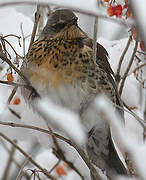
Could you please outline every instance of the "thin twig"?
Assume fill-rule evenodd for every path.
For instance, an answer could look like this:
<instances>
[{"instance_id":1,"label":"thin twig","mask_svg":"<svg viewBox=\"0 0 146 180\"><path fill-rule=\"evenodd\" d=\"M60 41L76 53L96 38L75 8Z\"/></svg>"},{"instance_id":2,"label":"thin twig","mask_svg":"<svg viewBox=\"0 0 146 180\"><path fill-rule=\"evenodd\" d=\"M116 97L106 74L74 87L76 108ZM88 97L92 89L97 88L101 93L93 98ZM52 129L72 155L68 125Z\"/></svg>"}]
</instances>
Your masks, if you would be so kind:
<instances>
[{"instance_id":1,"label":"thin twig","mask_svg":"<svg viewBox=\"0 0 146 180\"><path fill-rule=\"evenodd\" d=\"M144 63L136 67L133 71L134 72L143 67L146 66L146 63Z\"/></svg>"},{"instance_id":2,"label":"thin twig","mask_svg":"<svg viewBox=\"0 0 146 180\"><path fill-rule=\"evenodd\" d=\"M1 37L6 38L10 36L13 36L19 39L21 38L21 37L14 34L9 34Z\"/></svg>"},{"instance_id":3,"label":"thin twig","mask_svg":"<svg viewBox=\"0 0 146 180\"><path fill-rule=\"evenodd\" d=\"M31 157L19 146L11 140L11 139L1 132L0 133L1 138L2 137L15 147L18 151L19 149L19 153L20 152L26 157L30 160L29 161L42 171L47 177L53 180L57 180L55 177L50 174L49 173L47 170L40 166L37 162L32 159L32 157Z\"/></svg>"},{"instance_id":4,"label":"thin twig","mask_svg":"<svg viewBox=\"0 0 146 180\"><path fill-rule=\"evenodd\" d=\"M37 10L35 14L35 19L33 29L31 38L29 46L29 50L31 46L34 41L37 29L40 16L39 9L40 9L40 5L38 4L37 6Z\"/></svg>"},{"instance_id":5,"label":"thin twig","mask_svg":"<svg viewBox=\"0 0 146 180\"><path fill-rule=\"evenodd\" d=\"M22 36L23 46L23 56L25 59L25 38L23 30L22 24L21 22L20 27Z\"/></svg>"},{"instance_id":6,"label":"thin twig","mask_svg":"<svg viewBox=\"0 0 146 180\"><path fill-rule=\"evenodd\" d=\"M31 88L30 83L28 80L22 73L19 69L15 67L11 61L6 57L4 53L0 52L0 58L8 64L9 64L9 66L15 70L19 75L26 83L28 85L29 85Z\"/></svg>"},{"instance_id":7,"label":"thin twig","mask_svg":"<svg viewBox=\"0 0 146 180\"><path fill-rule=\"evenodd\" d=\"M8 177L10 170L12 164L15 151L15 147L13 146L12 146L10 151L9 156L6 167L5 166L5 170L3 174L2 180L7 180L8 178ZM16 142L15 141L15 143L16 143Z\"/></svg>"},{"instance_id":8,"label":"thin twig","mask_svg":"<svg viewBox=\"0 0 146 180\"><path fill-rule=\"evenodd\" d=\"M21 167L16 178L16 180L19 180L20 175L25 172L22 170L24 169L24 168L27 164L29 162L29 158L27 157L24 162L21 166ZM25 173L25 174L26 174L27 173Z\"/></svg>"},{"instance_id":9,"label":"thin twig","mask_svg":"<svg viewBox=\"0 0 146 180\"><path fill-rule=\"evenodd\" d=\"M121 24L127 27L135 27L135 22L132 20L128 22L124 19L120 18L114 18L110 17L107 15L97 11L96 12L91 10L84 9L79 7L74 7L76 6L72 7L71 3L70 5L61 5L61 3L43 2L39 2L41 6L48 7L48 4L54 6L58 6L58 7L70 9L77 12L89 15L90 16L94 16L109 20L110 21L117 22L115 23ZM36 5L37 3L38 2L28 1L30 2L22 1L12 1L10 2L6 2L0 3L0 8L2 7L9 6L24 5L22 4L32 5Z\"/></svg>"},{"instance_id":10,"label":"thin twig","mask_svg":"<svg viewBox=\"0 0 146 180\"><path fill-rule=\"evenodd\" d=\"M11 113L19 119L21 119L21 116L19 114L9 107L8 109L9 109Z\"/></svg>"},{"instance_id":11,"label":"thin twig","mask_svg":"<svg viewBox=\"0 0 146 180\"><path fill-rule=\"evenodd\" d=\"M11 101L16 93L16 92L18 88L19 87L15 85L15 86L12 91L9 97L8 98L8 103L9 105ZM6 84L4 82L4 81L0 81L0 83Z\"/></svg>"},{"instance_id":12,"label":"thin twig","mask_svg":"<svg viewBox=\"0 0 146 180\"><path fill-rule=\"evenodd\" d=\"M134 117L135 117L135 118L146 131L146 123L145 125L144 120L134 113L128 106L128 104L127 106L125 102L123 102L123 103L126 108L126 109L120 106L113 103L113 106L117 107L122 110L130 114ZM129 110L126 110L127 109Z\"/></svg>"},{"instance_id":13,"label":"thin twig","mask_svg":"<svg viewBox=\"0 0 146 180\"><path fill-rule=\"evenodd\" d=\"M0 83L3 84L14 86L23 87L28 88L26 86L28 85L24 84L23 84L12 82L0 80Z\"/></svg>"},{"instance_id":14,"label":"thin twig","mask_svg":"<svg viewBox=\"0 0 146 180\"><path fill-rule=\"evenodd\" d=\"M97 47L97 42L96 44L97 38L97 29L98 19L99 18L95 17L94 27L94 31L93 42L93 60L96 65L96 61Z\"/></svg>"},{"instance_id":15,"label":"thin twig","mask_svg":"<svg viewBox=\"0 0 146 180\"><path fill-rule=\"evenodd\" d=\"M117 85L119 84L120 80L120 72L122 63L126 54L126 52L127 52L131 42L132 38L132 37L130 34L128 41L124 50L120 58L118 66L117 71L115 78Z\"/></svg>"},{"instance_id":16,"label":"thin twig","mask_svg":"<svg viewBox=\"0 0 146 180\"><path fill-rule=\"evenodd\" d=\"M4 40L11 48L14 52L17 58L18 57L22 58L16 51L9 41L2 36L0 36L1 41L3 38L3 42Z\"/></svg>"},{"instance_id":17,"label":"thin twig","mask_svg":"<svg viewBox=\"0 0 146 180\"><path fill-rule=\"evenodd\" d=\"M52 136L54 144L56 147L57 148L53 148L53 152L57 158L63 161L67 164L68 164L68 166L74 170L81 178L83 180L84 180L84 177L83 176L79 171L74 165L73 163L67 160L60 146L59 145L59 144L56 137L54 136ZM53 132L49 127L49 129L53 134Z\"/></svg>"},{"instance_id":18,"label":"thin twig","mask_svg":"<svg viewBox=\"0 0 146 180\"><path fill-rule=\"evenodd\" d=\"M122 79L121 85L120 86L119 93L121 96L122 92L125 82L126 79L132 64L134 60L135 55L138 47L138 42L136 39L135 43L135 47L134 47L132 55L126 70Z\"/></svg>"},{"instance_id":19,"label":"thin twig","mask_svg":"<svg viewBox=\"0 0 146 180\"><path fill-rule=\"evenodd\" d=\"M49 174L50 173L58 166L61 161L60 158L55 165L49 170Z\"/></svg>"},{"instance_id":20,"label":"thin twig","mask_svg":"<svg viewBox=\"0 0 146 180\"><path fill-rule=\"evenodd\" d=\"M4 142L2 138L0 138L0 141L4 148L9 154L10 152L10 150L9 149ZM21 166L16 160L13 156L12 159L17 168L20 169L21 167ZM30 180L29 176L25 171L25 176L27 180ZM23 173L24 173L24 172L23 171Z\"/></svg>"},{"instance_id":21,"label":"thin twig","mask_svg":"<svg viewBox=\"0 0 146 180\"><path fill-rule=\"evenodd\" d=\"M93 165L91 163L89 159L81 148L74 143L68 139L56 133L54 133L51 131L44 129L34 126L27 125L21 124L12 123L8 122L4 122L0 121L0 124L3 125L14 127L22 127L20 128L24 127L22 128L32 129L38 131L54 136L59 139L67 143L76 149L76 150L84 161L92 173L93 175L94 173L95 177L97 177L98 180L102 180L102 179L98 173L97 172Z\"/></svg>"},{"instance_id":22,"label":"thin twig","mask_svg":"<svg viewBox=\"0 0 146 180\"><path fill-rule=\"evenodd\" d=\"M138 51L137 49L137 52L141 54L146 55L146 52Z\"/></svg>"}]
</instances>

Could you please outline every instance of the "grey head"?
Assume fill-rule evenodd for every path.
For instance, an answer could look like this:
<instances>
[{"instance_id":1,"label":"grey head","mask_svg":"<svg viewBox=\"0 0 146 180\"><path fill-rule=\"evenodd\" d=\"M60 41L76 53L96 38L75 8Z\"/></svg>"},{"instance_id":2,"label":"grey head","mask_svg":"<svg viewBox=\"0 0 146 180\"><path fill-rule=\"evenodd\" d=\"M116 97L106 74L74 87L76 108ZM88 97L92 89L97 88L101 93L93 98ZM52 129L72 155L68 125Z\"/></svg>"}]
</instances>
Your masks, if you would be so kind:
<instances>
[{"instance_id":1,"label":"grey head","mask_svg":"<svg viewBox=\"0 0 146 180\"><path fill-rule=\"evenodd\" d=\"M57 10L50 14L50 16L48 18L47 23L42 32L42 35L45 36L50 37L64 29L67 25L73 25L73 24L77 26L77 19L78 19L72 11L67 9L60 9L58 10Z\"/></svg>"}]
</instances>

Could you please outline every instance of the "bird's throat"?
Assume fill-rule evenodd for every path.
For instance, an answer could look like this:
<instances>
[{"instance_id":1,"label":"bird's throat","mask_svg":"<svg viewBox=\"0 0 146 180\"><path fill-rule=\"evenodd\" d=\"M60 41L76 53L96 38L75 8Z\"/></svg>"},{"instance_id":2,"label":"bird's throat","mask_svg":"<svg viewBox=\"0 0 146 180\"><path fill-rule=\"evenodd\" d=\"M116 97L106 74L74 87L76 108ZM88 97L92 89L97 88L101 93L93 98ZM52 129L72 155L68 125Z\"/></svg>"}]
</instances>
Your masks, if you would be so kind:
<instances>
[{"instance_id":1,"label":"bird's throat","mask_svg":"<svg viewBox=\"0 0 146 180\"><path fill-rule=\"evenodd\" d=\"M65 28L55 36L56 38L65 39L63 40L72 39L83 39L87 38L85 34L77 27L79 26L73 25L72 26Z\"/></svg>"}]
</instances>

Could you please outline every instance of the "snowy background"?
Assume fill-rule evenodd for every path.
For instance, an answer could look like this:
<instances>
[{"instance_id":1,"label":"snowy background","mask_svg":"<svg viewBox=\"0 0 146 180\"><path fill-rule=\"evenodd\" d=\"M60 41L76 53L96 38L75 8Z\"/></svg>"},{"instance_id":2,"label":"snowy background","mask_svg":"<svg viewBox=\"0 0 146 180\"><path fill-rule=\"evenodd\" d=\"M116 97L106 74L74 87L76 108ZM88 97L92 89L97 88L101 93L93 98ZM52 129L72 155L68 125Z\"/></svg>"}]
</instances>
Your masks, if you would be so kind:
<instances>
[{"instance_id":1,"label":"snowy background","mask_svg":"<svg viewBox=\"0 0 146 180\"><path fill-rule=\"evenodd\" d=\"M52 153L51 147L53 146L51 136L37 131L20 128L13 128L0 125L0 131L4 133L12 139L17 139L19 145L43 167L49 170L56 164L58 160ZM25 52L27 52L34 21L34 14L36 10L36 6L24 5L16 6L0 7L0 35L14 34L18 36L22 36L22 33L21 26L25 37ZM18 90L10 105L7 105L7 101L12 91L13 87L6 85L0 84L0 121L7 122L12 122L37 126L41 128L47 129L45 122L38 115L33 112L25 102ZM98 25L98 42L102 44L105 47L109 54L109 61L115 73L116 71L119 60L128 40L128 30L122 25L105 20L99 18ZM143 114L145 100L145 90L136 78L133 70L137 67L138 61L135 57L135 59L127 77L123 91L122 96L123 101L139 116L144 119ZM131 146L142 155L137 157L145 168L146 166L146 161L142 161L145 156L146 158L146 150L144 150L142 130L140 125L133 116L129 115L129 113L125 113L126 125L126 131L129 137L130 142L132 139ZM89 179L90 172L82 160L72 147L61 141L58 142L65 153L68 160L72 161L75 166L82 172L86 179ZM96 11L97 9L96 1L94 0L87 1L83 0L75 0L71 3L67 1L56 1L50 1L59 5L80 8L91 11ZM0 138L0 179L2 179L7 163L9 157L8 153L12 148L10 144ZM59 166L63 169L60 177L56 169L51 175L55 175L58 179L76 180L80 180L80 177L72 170L61 161ZM90 16L76 13L79 18L79 25L87 32L90 37L93 37L93 30L94 18ZM22 155L16 151L14 157L16 162L22 167L24 166L24 170L30 168L34 168L23 155ZM135 41L132 40L123 62L120 74L123 75L133 51ZM21 48L16 37L8 37L8 39L16 50L19 55L23 56L24 50L22 38L21 39ZM8 65L0 60L0 80L7 80L6 74L10 72ZM12 163L8 179L14 180L20 174L16 167L16 163ZM9 107L16 111L21 116L21 120L17 118L9 111ZM142 73L142 80L146 79L146 65L141 69ZM7 47L8 51L11 55L13 61L14 59L14 53L9 45ZM14 105L13 103L16 97L19 97L21 101L19 105ZM137 53L138 56L144 61L146 61L145 56ZM15 83L17 80L17 74L13 73ZM106 10L101 7L101 12L106 14ZM83 140L83 135L79 134L76 134ZM142 51L139 47L138 51ZM45 175L41 178L45 179ZM20 64L22 63L20 59Z\"/></svg>"}]
</instances>

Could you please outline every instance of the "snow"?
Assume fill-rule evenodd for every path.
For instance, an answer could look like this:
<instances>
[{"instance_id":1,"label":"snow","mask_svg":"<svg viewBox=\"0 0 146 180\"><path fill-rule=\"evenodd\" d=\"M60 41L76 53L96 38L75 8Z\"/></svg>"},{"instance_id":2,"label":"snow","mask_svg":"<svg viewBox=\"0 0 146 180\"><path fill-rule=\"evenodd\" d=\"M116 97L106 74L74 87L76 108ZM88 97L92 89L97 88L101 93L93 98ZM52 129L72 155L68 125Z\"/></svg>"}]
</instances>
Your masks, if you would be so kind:
<instances>
[{"instance_id":1,"label":"snow","mask_svg":"<svg viewBox=\"0 0 146 180\"><path fill-rule=\"evenodd\" d=\"M84 133L83 128L81 124L79 119L79 115L74 113L69 110L62 107L57 106L50 101L49 102L49 98L46 99L38 100L38 102L34 103L35 107L37 110L42 116L46 120L54 126L55 126L55 129L60 129L67 133L73 140L77 142L75 143L81 144L85 142L86 138Z\"/></svg>"}]
</instances>

